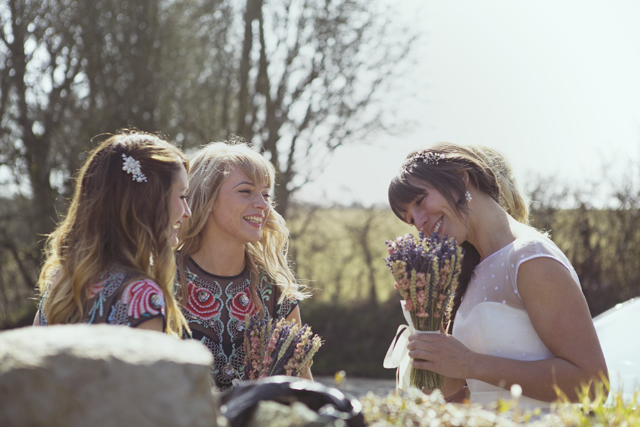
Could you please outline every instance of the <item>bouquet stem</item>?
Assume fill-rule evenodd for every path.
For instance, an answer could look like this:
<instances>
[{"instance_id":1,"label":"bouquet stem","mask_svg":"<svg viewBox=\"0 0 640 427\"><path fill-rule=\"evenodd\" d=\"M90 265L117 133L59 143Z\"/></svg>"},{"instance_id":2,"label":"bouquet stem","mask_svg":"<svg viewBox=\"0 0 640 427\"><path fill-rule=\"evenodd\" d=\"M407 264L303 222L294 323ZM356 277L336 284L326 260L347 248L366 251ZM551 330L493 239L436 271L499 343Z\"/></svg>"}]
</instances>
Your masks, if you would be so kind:
<instances>
[{"instance_id":1,"label":"bouquet stem","mask_svg":"<svg viewBox=\"0 0 640 427\"><path fill-rule=\"evenodd\" d=\"M411 367L410 378L410 384L415 387L426 392L441 388L444 382L444 376L443 376L432 371ZM425 318L426 317L418 317L415 312L409 313L417 334L428 333L440 334L440 319L433 316Z\"/></svg>"},{"instance_id":2,"label":"bouquet stem","mask_svg":"<svg viewBox=\"0 0 640 427\"><path fill-rule=\"evenodd\" d=\"M410 384L415 387L425 392L431 391L436 389L440 389L443 385L444 381L444 377L443 376L432 371L414 368L412 366L410 376Z\"/></svg>"}]
</instances>

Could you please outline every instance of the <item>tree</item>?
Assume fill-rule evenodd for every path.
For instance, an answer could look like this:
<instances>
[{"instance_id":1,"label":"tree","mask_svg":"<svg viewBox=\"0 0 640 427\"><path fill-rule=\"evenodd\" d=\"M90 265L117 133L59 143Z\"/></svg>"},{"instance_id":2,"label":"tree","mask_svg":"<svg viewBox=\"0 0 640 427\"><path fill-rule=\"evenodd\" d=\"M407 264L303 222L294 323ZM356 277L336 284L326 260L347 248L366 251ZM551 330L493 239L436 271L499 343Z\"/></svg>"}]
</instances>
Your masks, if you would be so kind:
<instances>
[{"instance_id":1,"label":"tree","mask_svg":"<svg viewBox=\"0 0 640 427\"><path fill-rule=\"evenodd\" d=\"M2 116L0 140L0 164L11 169L17 185L26 177L33 204L28 213L33 232L39 235L47 234L52 228L55 211L56 194L61 188L50 179L55 172L65 168L57 162L66 160L52 154L73 124L73 116L78 107L73 92L76 78L80 71L79 47L81 42L76 28L72 23L74 11L67 2L42 2L26 0L10 0L1 13L2 21L0 28L0 51L4 60L0 61L0 112Z\"/></svg>"},{"instance_id":2,"label":"tree","mask_svg":"<svg viewBox=\"0 0 640 427\"><path fill-rule=\"evenodd\" d=\"M606 200L601 197L603 179L600 177L592 182L583 182L579 189L572 190L551 178L545 179L535 178L529 192L532 200L532 225L549 232L552 239L564 252L579 276L582 288L592 314L597 315L616 304L640 294L640 254L638 242L640 241L640 207L638 202L640 194L634 167L625 174L625 179L618 182L610 181L611 192L607 195L609 207L599 208L593 205L594 200Z\"/></svg>"},{"instance_id":3,"label":"tree","mask_svg":"<svg viewBox=\"0 0 640 427\"><path fill-rule=\"evenodd\" d=\"M390 125L380 105L382 90L399 71L398 66L410 53L416 38L406 31L398 39L397 30L374 2L357 0L320 1L310 0L285 0L281 1L247 0L244 16L244 32L241 64L237 132L255 145L270 158L279 173L277 198L280 212L286 216L291 196L304 185L318 175L327 156L342 145L363 139L375 130L383 129Z\"/></svg>"},{"instance_id":4,"label":"tree","mask_svg":"<svg viewBox=\"0 0 640 427\"><path fill-rule=\"evenodd\" d=\"M162 25L174 39L163 43L164 57L172 59L162 65L168 88L160 105L167 114L161 123L170 123L178 141L186 148L234 134L240 135L268 157L278 171L276 193L279 212L286 216L294 193L319 174L331 154L342 145L363 140L375 130L392 128L392 113L384 109L383 93L401 72L417 39L410 30L398 28L392 21L393 14L383 10L374 0L247 0L240 9L236 2L220 0L182 1L171 2Z\"/></svg>"},{"instance_id":5,"label":"tree","mask_svg":"<svg viewBox=\"0 0 640 427\"><path fill-rule=\"evenodd\" d=\"M71 177L81 164L84 152L91 147L90 138L100 132L111 132L128 125L156 131L155 114L157 85L154 84L155 68L158 61L157 44L158 21L155 1L133 2L110 2L111 10L102 2L60 0L54 1L11 0L1 11L0 40L0 109L3 119L0 125L0 164L11 169L13 177L20 183L26 178L25 187L33 202L31 223L33 232L41 237L51 231L57 219L56 202L58 195L70 196ZM61 212L65 208L58 203Z\"/></svg>"},{"instance_id":6,"label":"tree","mask_svg":"<svg viewBox=\"0 0 640 427\"><path fill-rule=\"evenodd\" d=\"M158 104L159 123L165 132L186 148L194 148L201 144L215 140L225 140L234 130L238 88L236 71L239 60L236 45L239 38L236 29L238 14L233 1L215 0L178 0L166 3L161 9L160 55L162 59L160 65Z\"/></svg>"},{"instance_id":7,"label":"tree","mask_svg":"<svg viewBox=\"0 0 640 427\"><path fill-rule=\"evenodd\" d=\"M279 174L276 191L280 212L286 215L293 194L316 175L332 152L342 145L360 140L374 130L390 127L380 103L381 90L398 74L398 64L407 57L416 38L392 27L388 16L372 2L361 0L314 1L306 0L251 0L243 4L230 0L2 0L0 4L0 179L4 180L2 197L10 201L0 213L0 275L9 283L19 277L26 289L34 289L45 236L52 231L72 192L73 177L93 145L92 137L128 126L164 133L187 150L210 140L224 139L239 133L273 162Z\"/></svg>"},{"instance_id":8,"label":"tree","mask_svg":"<svg viewBox=\"0 0 640 427\"><path fill-rule=\"evenodd\" d=\"M361 275L366 278L365 283L368 283L368 301L373 306L377 305L378 299L375 264L379 262L379 258L374 256L371 246L372 240L375 241L373 230L375 221L380 212L371 206L358 216L357 221L344 225L347 231L353 246L351 254L361 253L363 262L358 266L361 270Z\"/></svg>"},{"instance_id":9,"label":"tree","mask_svg":"<svg viewBox=\"0 0 640 427\"><path fill-rule=\"evenodd\" d=\"M5 189L12 188L12 192L4 192L0 217L0 257L2 264L0 279L5 314L1 320L20 323L20 317L32 317L31 304L25 297L32 294L37 278L43 238L54 228L57 209L61 208L58 195L65 192L65 184L68 180L70 166L78 156L77 152L70 156L65 155L68 135L77 124L77 114L80 107L74 94L77 88L81 67L80 49L82 42L78 27L74 24L77 14L70 1L56 1L10 0L0 6L0 134L0 169L3 173ZM15 311L5 305L13 302ZM12 312L19 314L12 318Z\"/></svg>"},{"instance_id":10,"label":"tree","mask_svg":"<svg viewBox=\"0 0 640 427\"><path fill-rule=\"evenodd\" d=\"M109 2L110 10L104 2L61 0L10 0L0 5L0 165L4 177L3 206L0 216L0 256L3 264L0 273L0 288L25 286L32 294L37 278L44 239L53 229L60 214L66 211L65 197L71 196L72 178L91 146L91 137L102 132L112 132L129 124L151 131L156 126L154 68L158 62L157 48L158 19L154 1L134 2L121 1ZM25 305L33 306L23 299L18 312L24 312Z\"/></svg>"}]
</instances>

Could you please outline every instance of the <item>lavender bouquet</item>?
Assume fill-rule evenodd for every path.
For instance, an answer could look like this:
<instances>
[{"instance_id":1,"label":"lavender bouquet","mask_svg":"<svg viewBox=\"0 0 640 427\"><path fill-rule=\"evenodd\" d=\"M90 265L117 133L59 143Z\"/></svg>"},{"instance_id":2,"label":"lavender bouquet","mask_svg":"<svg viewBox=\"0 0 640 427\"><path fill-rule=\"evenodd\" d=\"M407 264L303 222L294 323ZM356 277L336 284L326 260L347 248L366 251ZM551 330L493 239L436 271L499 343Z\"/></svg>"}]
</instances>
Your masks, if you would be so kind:
<instances>
[{"instance_id":1,"label":"lavender bouquet","mask_svg":"<svg viewBox=\"0 0 640 427\"><path fill-rule=\"evenodd\" d=\"M313 335L310 327L306 324L301 327L296 323L282 319L278 321L274 319L259 319L252 317L245 322L246 327L244 344L245 352L245 375L247 379L260 379L270 376L278 375L299 376L307 372L312 365L314 356L322 344L321 339L318 335Z\"/></svg>"},{"instance_id":2,"label":"lavender bouquet","mask_svg":"<svg viewBox=\"0 0 640 427\"><path fill-rule=\"evenodd\" d=\"M409 313L414 328L418 331L439 331L449 324L453 299L458 282L463 255L463 251L456 243L455 238L441 237L436 233L427 238L421 231L417 239L411 234L399 237L393 241L387 241L389 257L385 261L395 279L394 287L399 291L404 301L404 310ZM410 384L420 389L431 390L442 387L444 378L440 375L430 371L412 368L410 374Z\"/></svg>"}]
</instances>

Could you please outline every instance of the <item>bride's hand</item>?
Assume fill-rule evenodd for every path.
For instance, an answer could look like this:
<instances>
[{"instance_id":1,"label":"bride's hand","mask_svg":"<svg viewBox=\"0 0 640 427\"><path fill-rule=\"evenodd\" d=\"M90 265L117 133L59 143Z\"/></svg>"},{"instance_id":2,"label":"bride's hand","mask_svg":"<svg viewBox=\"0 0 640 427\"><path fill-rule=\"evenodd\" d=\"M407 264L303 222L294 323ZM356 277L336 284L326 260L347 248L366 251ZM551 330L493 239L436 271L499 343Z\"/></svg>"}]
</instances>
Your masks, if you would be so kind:
<instances>
[{"instance_id":1,"label":"bride's hand","mask_svg":"<svg viewBox=\"0 0 640 427\"><path fill-rule=\"evenodd\" d=\"M466 379L471 377L470 373L473 365L473 357L475 353L470 350L451 335L442 334L414 334L410 336L408 345L409 355L412 359L412 366L419 369L429 370L445 376L453 378Z\"/></svg>"}]
</instances>

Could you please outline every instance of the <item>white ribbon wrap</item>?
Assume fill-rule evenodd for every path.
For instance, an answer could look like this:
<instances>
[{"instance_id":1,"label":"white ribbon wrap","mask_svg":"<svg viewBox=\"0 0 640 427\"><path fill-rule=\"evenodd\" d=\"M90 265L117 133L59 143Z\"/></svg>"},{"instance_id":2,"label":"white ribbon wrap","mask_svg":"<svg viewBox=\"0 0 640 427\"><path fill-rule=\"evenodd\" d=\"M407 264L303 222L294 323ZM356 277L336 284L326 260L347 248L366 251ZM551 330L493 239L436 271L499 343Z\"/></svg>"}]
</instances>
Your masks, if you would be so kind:
<instances>
[{"instance_id":1,"label":"white ribbon wrap","mask_svg":"<svg viewBox=\"0 0 640 427\"><path fill-rule=\"evenodd\" d=\"M389 348L384 359L383 367L389 369L396 368L396 389L401 390L408 391L410 387L410 377L411 359L408 354L409 351L407 347L409 336L413 334L439 334L441 331L422 331L416 330L412 322L410 313L405 308L405 301L401 301L402 311L408 325L400 325L397 330L396 335Z\"/></svg>"}]
</instances>

